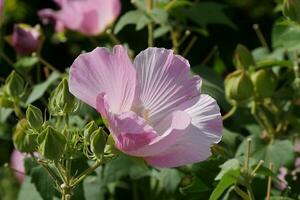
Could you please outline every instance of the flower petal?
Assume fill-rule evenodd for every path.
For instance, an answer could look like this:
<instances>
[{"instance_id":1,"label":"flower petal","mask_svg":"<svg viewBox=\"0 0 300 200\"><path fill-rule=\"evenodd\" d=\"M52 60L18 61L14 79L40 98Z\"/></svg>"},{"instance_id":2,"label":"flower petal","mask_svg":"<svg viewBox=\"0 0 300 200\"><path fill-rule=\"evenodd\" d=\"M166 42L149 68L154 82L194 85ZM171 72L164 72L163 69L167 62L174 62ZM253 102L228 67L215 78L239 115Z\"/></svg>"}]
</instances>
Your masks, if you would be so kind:
<instances>
[{"instance_id":1,"label":"flower petal","mask_svg":"<svg viewBox=\"0 0 300 200\"><path fill-rule=\"evenodd\" d=\"M72 94L81 100L93 107L96 108L96 102L97 96L101 93L106 93L109 107L113 113L119 113L129 111L133 102L136 78L136 72L128 56L125 48L121 46L115 46L112 53L105 48L97 48L91 52L82 54L75 60L70 69L70 76L69 87Z\"/></svg>"},{"instance_id":2,"label":"flower petal","mask_svg":"<svg viewBox=\"0 0 300 200\"><path fill-rule=\"evenodd\" d=\"M134 65L137 71L137 86L135 98L135 105L140 105L133 109L146 117L151 125L155 127L157 123L170 113L175 110L177 106L199 94L199 86L200 78L197 76L190 78L188 61L178 55L174 55L172 50L168 50L161 48L149 48L143 51L135 58Z\"/></svg>"},{"instance_id":3,"label":"flower petal","mask_svg":"<svg viewBox=\"0 0 300 200\"><path fill-rule=\"evenodd\" d=\"M221 139L223 127L222 118L220 111L220 109L217 103L213 98L208 95L205 94L201 94L200 97L194 105L185 110L188 113L192 119L192 124L199 128L199 131L203 132L208 135L211 135L211 137L215 138L215 143L218 143Z\"/></svg>"},{"instance_id":4,"label":"flower petal","mask_svg":"<svg viewBox=\"0 0 300 200\"><path fill-rule=\"evenodd\" d=\"M205 160L211 155L210 147L215 143L219 142L221 138L222 128L222 120L219 107L214 99L207 95L203 94L198 98L196 98L189 100L193 102L197 101L193 106L189 108L184 111L191 117L191 123L188 128L182 131L180 137L176 138L176 142L163 152L154 156L146 157L145 160L150 164L159 167L175 167L179 166L193 163Z\"/></svg>"},{"instance_id":5,"label":"flower petal","mask_svg":"<svg viewBox=\"0 0 300 200\"><path fill-rule=\"evenodd\" d=\"M210 148L212 143L214 142L213 138L209 137L206 135L200 132L198 128L191 124L186 130L182 130L181 137L177 138L176 143L172 145L167 149L163 152L154 156L145 157L145 160L151 165L158 167L176 167L197 162L202 161L208 158L211 154Z\"/></svg>"}]
</instances>

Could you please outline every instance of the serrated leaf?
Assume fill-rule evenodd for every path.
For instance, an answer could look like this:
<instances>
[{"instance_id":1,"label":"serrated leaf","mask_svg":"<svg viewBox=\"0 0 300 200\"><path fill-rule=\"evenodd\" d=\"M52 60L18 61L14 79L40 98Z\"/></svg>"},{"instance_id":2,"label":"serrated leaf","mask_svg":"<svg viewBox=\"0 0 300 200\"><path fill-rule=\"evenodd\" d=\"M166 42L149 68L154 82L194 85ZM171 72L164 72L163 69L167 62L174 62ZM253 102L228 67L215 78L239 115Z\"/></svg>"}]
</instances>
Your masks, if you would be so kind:
<instances>
[{"instance_id":1,"label":"serrated leaf","mask_svg":"<svg viewBox=\"0 0 300 200\"><path fill-rule=\"evenodd\" d=\"M56 72L53 72L50 76L45 82L35 85L33 89L26 102L26 104L29 104L37 100L42 97L50 85L56 81L60 76L60 74Z\"/></svg>"}]
</instances>

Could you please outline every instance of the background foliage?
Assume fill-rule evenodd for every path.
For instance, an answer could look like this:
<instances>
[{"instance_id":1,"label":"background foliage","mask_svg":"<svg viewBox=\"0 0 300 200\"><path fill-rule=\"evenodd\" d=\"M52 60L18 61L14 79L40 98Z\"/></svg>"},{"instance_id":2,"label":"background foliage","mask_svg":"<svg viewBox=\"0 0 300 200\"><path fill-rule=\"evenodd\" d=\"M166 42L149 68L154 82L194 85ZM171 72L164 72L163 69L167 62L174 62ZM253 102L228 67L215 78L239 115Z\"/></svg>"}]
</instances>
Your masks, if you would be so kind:
<instances>
[{"instance_id":1,"label":"background foliage","mask_svg":"<svg viewBox=\"0 0 300 200\"><path fill-rule=\"evenodd\" d=\"M6 18L1 30L0 48L13 62L13 66L2 58L0 60L0 80L3 86L8 75L15 69L32 82L28 92L20 106L23 111L31 102L43 111L47 109L45 104L51 92L77 56L83 51L89 51L98 46L112 47L116 42L128 45L132 57L148 46L147 25L150 21L155 24L154 34L156 47L171 48L188 59L192 67L192 71L204 78L202 93L207 93L216 98L224 115L232 111L233 115L224 121L224 130L222 142L213 148L214 155L208 161L174 169L157 169L146 166L134 159L123 155L105 165L100 167L76 189L74 199L96 200L101 199L191 199L262 199L266 198L269 187L270 199L299 199L300 193L299 171L295 165L295 161L299 153L294 147L300 132L299 109L299 66L300 32L299 19L293 17L286 11L283 16L283 2L266 0L244 0L196 1L180 0L176 1L158 0L149 16L143 12L143 0L133 2L122 0L122 13L114 25L103 34L96 37L87 37L74 32L66 32L65 35L54 33L53 26L42 26L44 37L44 44L40 53L41 57L59 70L50 75L41 71L37 57L18 58L14 51L4 38L11 34L15 23L40 24L36 11L45 8L57 8L51 0L6 0ZM48 173L29 158L25 160L26 175L23 184L17 182L14 172L9 166L11 154L14 148L12 138L19 117L12 109L0 107L0 199L7 200L19 199L38 200L43 199L48 200L59 199L59 194L54 188ZM240 70L251 76L262 69L275 74L276 85L272 88L267 84L261 85L263 93L272 91L266 98L259 94L257 79L253 80L255 92L243 101L232 101L227 82L224 90L224 78L235 71ZM70 120L74 126L82 127L92 119L98 120L98 124L102 123L97 113L82 103L76 114ZM286 177L287 187L282 188L277 185L283 184L277 177L283 166L289 171ZM79 172L88 164L85 159L79 158L72 163ZM235 89L239 95L250 90L247 85ZM272 177L272 184L268 187L269 178ZM235 80L235 84L240 84L239 80ZM273 166L270 171L270 162Z\"/></svg>"}]
</instances>

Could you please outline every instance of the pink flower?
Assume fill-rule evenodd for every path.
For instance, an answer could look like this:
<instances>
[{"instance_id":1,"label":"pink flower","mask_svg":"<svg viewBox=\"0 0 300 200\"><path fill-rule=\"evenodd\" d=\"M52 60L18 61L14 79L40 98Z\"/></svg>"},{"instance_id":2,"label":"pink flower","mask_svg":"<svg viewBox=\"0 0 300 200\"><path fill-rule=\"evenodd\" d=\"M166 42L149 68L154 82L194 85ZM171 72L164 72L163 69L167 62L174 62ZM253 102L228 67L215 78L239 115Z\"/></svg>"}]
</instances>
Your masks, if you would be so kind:
<instances>
[{"instance_id":1,"label":"pink flower","mask_svg":"<svg viewBox=\"0 0 300 200\"><path fill-rule=\"evenodd\" d=\"M222 120L218 105L214 99L207 95L200 93L201 80L199 76L190 76L189 62L179 55L173 55L173 51L162 48L149 48L141 52L132 63L129 58L126 49L121 46L115 46L112 52L104 48L97 48L91 52L80 55L73 63L70 70L70 90L72 94L91 106L97 109L108 122L111 133L118 149L127 154L143 158L151 165L161 167L174 167L197 162L207 159L211 154L210 147L221 140L222 126Z\"/></svg>"},{"instance_id":2,"label":"pink flower","mask_svg":"<svg viewBox=\"0 0 300 200\"><path fill-rule=\"evenodd\" d=\"M54 11L51 9L44 9L39 11L38 14L42 20L46 24L50 22L55 23L55 27L56 31L61 32L66 28L75 31L88 35L96 35L104 31L107 26L111 23L117 18L119 14L121 9L121 5L120 0L53 0L62 9L58 11Z\"/></svg>"},{"instance_id":3,"label":"pink flower","mask_svg":"<svg viewBox=\"0 0 300 200\"><path fill-rule=\"evenodd\" d=\"M38 26L32 27L28 25L24 24L15 24L14 27L13 33L12 35L11 44L16 51L18 55L27 55L32 53L38 50L39 47L41 42L41 38L40 27Z\"/></svg>"},{"instance_id":4,"label":"pink flower","mask_svg":"<svg viewBox=\"0 0 300 200\"><path fill-rule=\"evenodd\" d=\"M0 0L0 17L2 18L3 11L4 5L4 0Z\"/></svg>"},{"instance_id":5,"label":"pink flower","mask_svg":"<svg viewBox=\"0 0 300 200\"><path fill-rule=\"evenodd\" d=\"M15 172L15 174L20 184L21 183L22 183L24 179L25 175L24 161L25 155L20 152L16 150L15 149L12 153L11 158L11 166L12 168Z\"/></svg>"}]
</instances>

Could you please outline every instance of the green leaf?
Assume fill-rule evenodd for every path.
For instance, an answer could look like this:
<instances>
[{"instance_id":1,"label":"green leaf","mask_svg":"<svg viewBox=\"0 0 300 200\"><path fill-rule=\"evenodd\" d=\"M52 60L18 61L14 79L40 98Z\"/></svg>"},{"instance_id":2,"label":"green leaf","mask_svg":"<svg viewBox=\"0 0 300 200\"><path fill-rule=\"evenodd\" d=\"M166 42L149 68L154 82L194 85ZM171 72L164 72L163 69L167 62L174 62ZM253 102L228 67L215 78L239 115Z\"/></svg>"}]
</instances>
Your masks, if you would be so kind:
<instances>
[{"instance_id":1,"label":"green leaf","mask_svg":"<svg viewBox=\"0 0 300 200\"><path fill-rule=\"evenodd\" d=\"M168 33L171 29L171 27L169 26L162 25L164 26L161 26L155 29L154 32L154 38L158 38Z\"/></svg>"},{"instance_id":2,"label":"green leaf","mask_svg":"<svg viewBox=\"0 0 300 200\"><path fill-rule=\"evenodd\" d=\"M148 170L147 166L143 164L140 163L133 158L123 154L120 154L117 159L113 160L106 165L105 168L104 174L104 178L103 182L107 184L111 182L113 182L120 179L120 178L128 176L134 179L138 179L142 177L149 176L150 174L150 170Z\"/></svg>"},{"instance_id":3,"label":"green leaf","mask_svg":"<svg viewBox=\"0 0 300 200\"><path fill-rule=\"evenodd\" d=\"M45 82L35 85L32 92L31 93L28 98L26 104L29 104L37 100L42 97L50 85L54 83L60 76L60 74L56 72L53 72L50 76Z\"/></svg>"},{"instance_id":4,"label":"green leaf","mask_svg":"<svg viewBox=\"0 0 300 200\"><path fill-rule=\"evenodd\" d=\"M18 200L24 200L24 197L30 197L30 200L43 200L43 199L37 190L35 186L35 185L30 182L30 178L29 176L25 176L24 182L22 183L18 196Z\"/></svg>"},{"instance_id":5,"label":"green leaf","mask_svg":"<svg viewBox=\"0 0 300 200\"><path fill-rule=\"evenodd\" d=\"M234 56L234 60L233 61L237 69L245 69L245 70L249 68L249 67L253 67L255 66L255 62L253 57L249 49L245 46L239 43L235 50Z\"/></svg>"},{"instance_id":6,"label":"green leaf","mask_svg":"<svg viewBox=\"0 0 300 200\"><path fill-rule=\"evenodd\" d=\"M3 123L4 123L13 111L13 109L9 108L4 108L0 107L0 122Z\"/></svg>"},{"instance_id":7,"label":"green leaf","mask_svg":"<svg viewBox=\"0 0 300 200\"><path fill-rule=\"evenodd\" d=\"M240 170L238 169L234 170L231 170L224 174L222 178L212 193L209 199L210 200L218 200L225 191L227 189L231 186L235 184L236 183L238 178L240 174Z\"/></svg>"},{"instance_id":8,"label":"green leaf","mask_svg":"<svg viewBox=\"0 0 300 200\"><path fill-rule=\"evenodd\" d=\"M277 48L281 47L287 49L285 50L291 51L300 50L300 44L299 40L300 34L300 26L295 24L285 21L283 22L279 22L273 27L272 34L272 44L273 48Z\"/></svg>"},{"instance_id":9,"label":"green leaf","mask_svg":"<svg viewBox=\"0 0 300 200\"><path fill-rule=\"evenodd\" d=\"M179 189L181 194L186 195L190 195L188 194L196 195L202 192L209 191L211 188L204 183L201 179L197 178L195 178L192 183L184 187L182 187Z\"/></svg>"},{"instance_id":10,"label":"green leaf","mask_svg":"<svg viewBox=\"0 0 300 200\"><path fill-rule=\"evenodd\" d=\"M136 25L136 30L138 31L142 29L150 22L151 22L151 20L148 16L144 15L143 14L137 22Z\"/></svg>"},{"instance_id":11,"label":"green leaf","mask_svg":"<svg viewBox=\"0 0 300 200\"><path fill-rule=\"evenodd\" d=\"M37 190L43 199L44 200L52 200L56 193L56 191L54 187L54 184L52 180L45 169L41 166L36 166L38 167L34 167L31 171L31 181L35 186ZM24 196L29 196L27 195L26 195Z\"/></svg>"},{"instance_id":12,"label":"green leaf","mask_svg":"<svg viewBox=\"0 0 300 200\"><path fill-rule=\"evenodd\" d=\"M30 71L31 70L33 66L37 64L39 60L37 56L32 56L28 57L23 57L19 59L18 60L15 64L15 67L21 70L28 71Z\"/></svg>"},{"instance_id":13,"label":"green leaf","mask_svg":"<svg viewBox=\"0 0 300 200\"><path fill-rule=\"evenodd\" d=\"M125 26L131 24L135 24L137 25L140 20L144 15L144 13L142 11L138 10L133 10L135 11L130 11L124 14L119 20L115 26L114 30L114 34L118 34ZM143 28L141 24L139 24L139 27L140 29ZM145 23L144 26L146 25Z\"/></svg>"},{"instance_id":14,"label":"green leaf","mask_svg":"<svg viewBox=\"0 0 300 200\"><path fill-rule=\"evenodd\" d=\"M275 170L277 170L280 166L285 165L291 164L294 158L294 152L293 147L294 149L292 142L288 140L280 140L282 141L277 140L272 144L267 145L256 151L253 155L254 158L259 161L260 160L264 160L266 164L267 163L273 163L274 169Z\"/></svg>"},{"instance_id":15,"label":"green leaf","mask_svg":"<svg viewBox=\"0 0 300 200\"><path fill-rule=\"evenodd\" d=\"M240 169L240 164L238 159L233 158L228 160L220 166L221 170L220 172L215 179L215 180L219 180L222 179L222 178L228 171L233 170Z\"/></svg>"},{"instance_id":16,"label":"green leaf","mask_svg":"<svg viewBox=\"0 0 300 200\"><path fill-rule=\"evenodd\" d=\"M89 176L85 179L84 179L83 183L85 199L88 200L105 200L105 193L106 191L105 186L102 180L103 167L99 167L96 171L97 176Z\"/></svg>"},{"instance_id":17,"label":"green leaf","mask_svg":"<svg viewBox=\"0 0 300 200\"><path fill-rule=\"evenodd\" d=\"M185 9L185 12L189 18L191 20L203 27L205 27L210 24L217 24L226 25L234 29L238 29L237 28L224 12L225 6L221 4L213 2L202 2L195 5L196 6L192 6L189 8Z\"/></svg>"},{"instance_id":18,"label":"green leaf","mask_svg":"<svg viewBox=\"0 0 300 200\"><path fill-rule=\"evenodd\" d=\"M154 176L159 180L160 184L164 189L165 192L170 193L174 193L176 190L183 176L183 174L177 170L175 169L160 169L160 172L154 171Z\"/></svg>"},{"instance_id":19,"label":"green leaf","mask_svg":"<svg viewBox=\"0 0 300 200\"><path fill-rule=\"evenodd\" d=\"M160 9L156 8L152 10L150 14L150 15L153 19L155 23L160 24L164 24L166 23L168 19L168 15L167 11L163 10L165 9Z\"/></svg>"}]
</instances>

